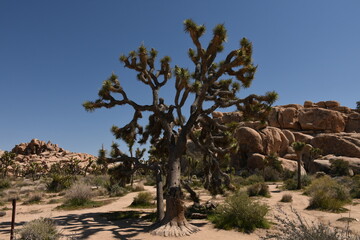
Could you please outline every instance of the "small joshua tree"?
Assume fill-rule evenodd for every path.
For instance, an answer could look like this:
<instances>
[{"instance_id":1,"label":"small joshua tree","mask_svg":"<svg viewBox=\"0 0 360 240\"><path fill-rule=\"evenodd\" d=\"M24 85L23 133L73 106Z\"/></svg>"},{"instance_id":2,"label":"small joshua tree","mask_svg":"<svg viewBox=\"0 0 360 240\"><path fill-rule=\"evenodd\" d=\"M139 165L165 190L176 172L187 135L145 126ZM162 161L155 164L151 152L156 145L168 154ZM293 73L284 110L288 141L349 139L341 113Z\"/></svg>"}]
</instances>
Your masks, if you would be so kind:
<instances>
[{"instance_id":1,"label":"small joshua tree","mask_svg":"<svg viewBox=\"0 0 360 240\"><path fill-rule=\"evenodd\" d=\"M191 138L207 157L215 173L212 178L224 177L218 163L230 148L221 144L222 139L228 138L225 132L230 130L225 126L218 123L210 117L210 114L220 108L236 107L248 119L254 117L264 117L270 111L270 105L277 99L277 93L269 92L265 96L251 95L245 98L238 98L237 93L241 87L246 88L250 86L257 68L252 61L252 44L244 37L240 42L240 48L234 50L227 54L224 60L215 62L218 53L222 51L227 37L227 31L222 23L214 27L212 39L206 48L199 39L205 32L205 26L197 24L191 20L184 20L184 31L189 34L196 49L189 49L189 57L194 65L194 71L190 73L188 69L177 66L171 67L171 59L167 56L163 57L157 66L156 61L158 52L154 49L149 50L144 45L126 55L121 56L120 60L126 68L133 70L137 73L138 80L149 88L152 99L150 103L146 105L140 104L131 99L123 88L117 76L113 73L109 79L104 81L97 100L92 102L86 102L82 105L89 111L104 107L109 108L128 105L134 109L133 119L127 124L121 128L113 127L112 131L116 138L124 140L128 144L132 141L142 144L149 142L155 150L167 158L166 207L167 211L152 233L157 235L170 236L183 236L198 231L196 227L188 223L184 215L185 209L181 187L181 177L180 159L185 155L187 141ZM164 99L159 96L161 88L170 82L174 75L174 99L170 104L166 104ZM142 117L144 112L150 113L148 124L145 128L139 124L138 120ZM185 104L193 95L193 101L185 116ZM195 128L202 129L198 137L193 135Z\"/></svg>"},{"instance_id":2,"label":"small joshua tree","mask_svg":"<svg viewBox=\"0 0 360 240\"><path fill-rule=\"evenodd\" d=\"M302 160L303 150L306 144L303 142L294 142L293 141L292 146L294 150L297 155L298 168L297 175L298 173L297 180L297 189L301 189L301 166Z\"/></svg>"}]
</instances>

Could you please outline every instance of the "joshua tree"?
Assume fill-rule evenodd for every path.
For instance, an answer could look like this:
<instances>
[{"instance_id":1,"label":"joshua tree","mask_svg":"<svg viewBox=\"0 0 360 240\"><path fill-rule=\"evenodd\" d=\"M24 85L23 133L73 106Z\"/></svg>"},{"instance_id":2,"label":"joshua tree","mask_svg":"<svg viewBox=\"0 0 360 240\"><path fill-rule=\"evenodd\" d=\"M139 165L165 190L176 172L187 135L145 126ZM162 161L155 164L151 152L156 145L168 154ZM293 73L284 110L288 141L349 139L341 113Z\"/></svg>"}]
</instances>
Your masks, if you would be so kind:
<instances>
[{"instance_id":1,"label":"joshua tree","mask_svg":"<svg viewBox=\"0 0 360 240\"><path fill-rule=\"evenodd\" d=\"M292 146L297 155L298 168L297 175L298 173L297 180L297 189L301 189L301 164L302 160L303 150L306 144L303 142L294 142L293 141Z\"/></svg>"},{"instance_id":2,"label":"joshua tree","mask_svg":"<svg viewBox=\"0 0 360 240\"><path fill-rule=\"evenodd\" d=\"M252 62L252 44L244 37L240 42L240 48L229 52L223 61L215 63L217 54L223 50L223 45L227 37L227 32L223 24L216 26L213 31L213 36L207 47L203 48L200 38L205 32L205 26L196 24L191 20L184 20L185 32L189 33L196 49L189 49L189 56L194 65L194 72L175 65L174 69L170 65L170 57L166 56L161 59L158 67L156 63L157 51L153 49L149 50L142 44L138 49L120 57L120 60L126 68L136 71L138 80L149 87L153 100L147 105L142 105L130 99L120 83L116 75L112 74L109 79L104 81L99 93L99 99L93 102L86 102L82 105L89 111L104 107L108 108L127 105L133 108L134 112L133 119L126 125L121 128L113 127L112 131L116 138L123 139L126 143L135 140L142 145L149 140L153 148L167 156L166 211L164 218L160 221L152 232L153 234L167 236L183 236L198 231L196 227L188 223L184 215L185 208L183 202L180 177L181 175L180 160L185 154L187 141L189 137L206 152L214 167L218 169L217 162L221 156L225 154L224 150L215 143L217 136L212 133L218 134L219 130L227 130L225 126L216 123L209 115L219 108L226 108L234 106L248 118L266 115L278 95L274 92L269 92L265 96L251 95L243 99L237 97L237 93L241 86L245 88L250 86L257 68ZM160 89L168 83L174 74L174 103L166 104L164 99L159 97ZM138 122L144 112L150 112L148 124L145 129ZM185 104L193 94L193 101L190 108L184 113ZM193 136L194 128L203 129L199 137ZM222 79L226 74L229 79ZM232 77L236 78L237 82L233 81ZM121 98L116 100L115 95Z\"/></svg>"},{"instance_id":3,"label":"joshua tree","mask_svg":"<svg viewBox=\"0 0 360 240\"><path fill-rule=\"evenodd\" d=\"M357 105L356 108L359 112L360 110L360 101L357 101L356 104Z\"/></svg>"},{"instance_id":4,"label":"joshua tree","mask_svg":"<svg viewBox=\"0 0 360 240\"><path fill-rule=\"evenodd\" d=\"M7 176L8 168L10 166L14 163L14 161L16 154L11 152L5 151L0 157L0 169L2 172L2 176L5 177Z\"/></svg>"}]
</instances>

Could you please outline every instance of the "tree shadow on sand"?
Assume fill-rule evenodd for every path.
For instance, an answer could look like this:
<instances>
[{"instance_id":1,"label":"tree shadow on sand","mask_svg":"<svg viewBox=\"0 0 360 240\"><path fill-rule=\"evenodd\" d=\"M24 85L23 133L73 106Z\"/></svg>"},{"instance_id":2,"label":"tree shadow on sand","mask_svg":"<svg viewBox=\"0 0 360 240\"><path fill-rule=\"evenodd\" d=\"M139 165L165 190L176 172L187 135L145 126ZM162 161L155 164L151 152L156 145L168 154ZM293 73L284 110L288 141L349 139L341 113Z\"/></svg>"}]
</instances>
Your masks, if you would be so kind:
<instances>
[{"instance_id":1,"label":"tree shadow on sand","mask_svg":"<svg viewBox=\"0 0 360 240\"><path fill-rule=\"evenodd\" d=\"M136 236L141 233L150 232L152 223L140 218L130 218L115 220L108 220L105 216L110 212L98 212L96 213L70 214L54 217L52 218L60 228L62 233L66 237L72 237L76 239L86 239L100 232L104 231L111 232L112 238L116 239L127 240ZM8 235L10 234L10 230L11 222L2 222L0 225L0 233ZM27 222L17 222L15 229L20 229L22 225ZM198 227L205 225L207 223L191 223ZM150 212L138 211L139 214L146 214Z\"/></svg>"}]
</instances>

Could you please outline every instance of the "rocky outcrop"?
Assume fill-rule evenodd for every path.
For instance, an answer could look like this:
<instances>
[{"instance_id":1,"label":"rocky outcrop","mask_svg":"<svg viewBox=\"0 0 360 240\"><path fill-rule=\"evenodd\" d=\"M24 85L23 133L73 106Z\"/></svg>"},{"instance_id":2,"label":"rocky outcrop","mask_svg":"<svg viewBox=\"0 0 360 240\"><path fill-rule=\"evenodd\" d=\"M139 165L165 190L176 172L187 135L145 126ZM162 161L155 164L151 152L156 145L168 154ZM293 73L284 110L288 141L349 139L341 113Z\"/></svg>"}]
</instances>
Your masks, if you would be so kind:
<instances>
[{"instance_id":1,"label":"rocky outcrop","mask_svg":"<svg viewBox=\"0 0 360 240\"><path fill-rule=\"evenodd\" d=\"M40 163L44 165L45 163L49 168L53 164L59 162L66 162L72 159L76 159L80 161L80 165L84 165L88 160L90 158L94 160L98 157L89 154L83 153L76 153L68 151L60 147L56 144L51 143L50 141L47 142L36 139L32 139L29 143L21 143L15 146L12 150L12 152L17 154L15 160L17 162L21 164L25 164L28 162L35 162Z\"/></svg>"},{"instance_id":2,"label":"rocky outcrop","mask_svg":"<svg viewBox=\"0 0 360 240\"><path fill-rule=\"evenodd\" d=\"M323 154L333 154L338 156L359 157L360 159L360 134L356 133L341 133L337 134L320 134L315 137L311 140L311 145L317 148L321 149Z\"/></svg>"},{"instance_id":3,"label":"rocky outcrop","mask_svg":"<svg viewBox=\"0 0 360 240\"><path fill-rule=\"evenodd\" d=\"M292 104L274 107L269 115L268 120L270 126L298 131L312 131L315 133L322 132L337 133L346 131L347 132L360 132L360 114L353 110L347 107L341 106L339 102L335 101L326 101L315 103L310 102L312 101L305 101L304 105Z\"/></svg>"}]
</instances>

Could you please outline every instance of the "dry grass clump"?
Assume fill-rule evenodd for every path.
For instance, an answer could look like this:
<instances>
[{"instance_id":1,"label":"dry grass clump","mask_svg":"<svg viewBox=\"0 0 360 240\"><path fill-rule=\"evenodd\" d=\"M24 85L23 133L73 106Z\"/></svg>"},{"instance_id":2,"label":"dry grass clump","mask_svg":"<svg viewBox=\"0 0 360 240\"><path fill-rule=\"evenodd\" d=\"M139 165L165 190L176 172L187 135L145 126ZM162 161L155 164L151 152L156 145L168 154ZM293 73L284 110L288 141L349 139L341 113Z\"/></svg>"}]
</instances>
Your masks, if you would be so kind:
<instances>
[{"instance_id":1,"label":"dry grass clump","mask_svg":"<svg viewBox=\"0 0 360 240\"><path fill-rule=\"evenodd\" d=\"M281 199L280 202L292 202L293 200L293 199L291 194L284 194Z\"/></svg>"},{"instance_id":2,"label":"dry grass clump","mask_svg":"<svg viewBox=\"0 0 360 240\"><path fill-rule=\"evenodd\" d=\"M32 193L27 201L24 201L24 203L25 205L34 204L40 203L42 199L43 195L40 193Z\"/></svg>"},{"instance_id":3,"label":"dry grass clump","mask_svg":"<svg viewBox=\"0 0 360 240\"><path fill-rule=\"evenodd\" d=\"M94 196L94 195L90 186L83 183L75 183L71 188L67 190L65 196L66 202L71 204L72 205L83 205L91 200Z\"/></svg>"},{"instance_id":4,"label":"dry grass clump","mask_svg":"<svg viewBox=\"0 0 360 240\"><path fill-rule=\"evenodd\" d=\"M25 224L19 232L20 238L18 239L23 240L56 240L60 238L60 234L56 228L54 221L48 218L40 218L31 221Z\"/></svg>"},{"instance_id":5,"label":"dry grass clump","mask_svg":"<svg viewBox=\"0 0 360 240\"><path fill-rule=\"evenodd\" d=\"M134 199L130 206L133 207L153 207L154 205L153 201L153 197L151 193L149 192L140 192Z\"/></svg>"},{"instance_id":6,"label":"dry grass clump","mask_svg":"<svg viewBox=\"0 0 360 240\"><path fill-rule=\"evenodd\" d=\"M251 185L248 187L247 188L247 192L249 196L259 196L270 197L269 186L264 183L258 183Z\"/></svg>"},{"instance_id":7,"label":"dry grass clump","mask_svg":"<svg viewBox=\"0 0 360 240\"><path fill-rule=\"evenodd\" d=\"M209 219L215 224L215 227L228 230L231 229L236 229L240 231L249 233L254 231L257 228L268 228L269 224L265 217L269 210L268 206L264 204L259 203L253 200L248 196L246 192L238 192L226 198L225 203L217 207L213 214L209 215Z\"/></svg>"},{"instance_id":8,"label":"dry grass clump","mask_svg":"<svg viewBox=\"0 0 360 240\"><path fill-rule=\"evenodd\" d=\"M275 215L275 218L279 224L277 225L277 229L276 233L268 233L265 237L259 238L263 240L267 239L278 240L315 240L360 240L360 236L353 233L348 229L344 229L332 227L330 224L317 223L313 222L309 223L296 211L293 208L292 211L295 216L290 216L280 209L278 209L281 214L280 215Z\"/></svg>"}]
</instances>

